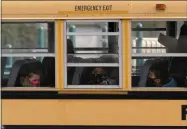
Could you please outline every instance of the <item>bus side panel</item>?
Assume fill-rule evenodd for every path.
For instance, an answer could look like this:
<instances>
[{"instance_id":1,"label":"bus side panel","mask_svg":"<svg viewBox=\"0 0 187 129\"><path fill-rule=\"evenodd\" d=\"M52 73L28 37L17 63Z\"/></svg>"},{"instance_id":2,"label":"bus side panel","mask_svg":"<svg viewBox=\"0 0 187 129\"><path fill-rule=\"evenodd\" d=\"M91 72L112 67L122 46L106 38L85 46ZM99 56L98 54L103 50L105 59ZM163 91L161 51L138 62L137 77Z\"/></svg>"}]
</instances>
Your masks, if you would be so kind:
<instances>
[{"instance_id":1,"label":"bus side panel","mask_svg":"<svg viewBox=\"0 0 187 129\"><path fill-rule=\"evenodd\" d=\"M52 100L48 99L44 100L40 99L35 100L29 99L21 99L23 100L15 99L2 99L2 124L5 125L101 125L116 126L114 125L129 126L133 125L142 126L187 126L187 120L182 120L182 114L181 116L182 109L182 105L187 105L187 100L75 100L71 99L65 100L67 99Z\"/></svg>"},{"instance_id":2,"label":"bus side panel","mask_svg":"<svg viewBox=\"0 0 187 129\"><path fill-rule=\"evenodd\" d=\"M75 1L45 1L45 5L43 1L3 1L2 4L2 19L54 19L58 18L56 19L62 18L60 19L83 18L90 18L92 19L93 17L98 18L111 18L111 17L115 18L119 17L130 18L179 18L185 18L187 17L186 12L187 14L187 2L185 1L143 1L145 2L139 1L108 1L107 3L104 1L87 1L85 4L85 1L73 2ZM112 5L112 7L110 11L102 10L97 11L91 10L84 10L85 15L80 15L80 11L76 11L75 7L78 6L92 6L95 5L103 6L108 5ZM166 10L162 11L158 10L156 10L156 4L165 4L166 6ZM109 14L101 15L100 13L102 12L105 11L105 13L110 12ZM95 13L93 16L93 12ZM146 9L145 7L146 4Z\"/></svg>"}]
</instances>

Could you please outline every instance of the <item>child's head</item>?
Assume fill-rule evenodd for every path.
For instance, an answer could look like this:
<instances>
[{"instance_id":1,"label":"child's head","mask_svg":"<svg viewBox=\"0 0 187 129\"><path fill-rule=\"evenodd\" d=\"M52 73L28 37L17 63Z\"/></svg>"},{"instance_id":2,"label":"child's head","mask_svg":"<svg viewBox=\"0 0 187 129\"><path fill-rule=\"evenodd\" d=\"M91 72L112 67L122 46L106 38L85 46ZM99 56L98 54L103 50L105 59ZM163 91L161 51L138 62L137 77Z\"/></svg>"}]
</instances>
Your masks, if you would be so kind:
<instances>
[{"instance_id":1,"label":"child's head","mask_svg":"<svg viewBox=\"0 0 187 129\"><path fill-rule=\"evenodd\" d=\"M99 84L102 83L103 80L105 80L107 75L106 76L106 71L102 68L94 68L92 72L92 80L95 84Z\"/></svg>"},{"instance_id":2,"label":"child's head","mask_svg":"<svg viewBox=\"0 0 187 129\"><path fill-rule=\"evenodd\" d=\"M30 73L26 76L23 78L22 85L25 87L36 87L40 86L40 73L38 72L32 72Z\"/></svg>"},{"instance_id":3,"label":"child's head","mask_svg":"<svg viewBox=\"0 0 187 129\"><path fill-rule=\"evenodd\" d=\"M156 86L159 87L160 87L167 83L167 81L169 77L168 69L167 68L164 64L160 62L157 62L155 63L151 66L149 74L149 78L151 78Z\"/></svg>"}]
</instances>

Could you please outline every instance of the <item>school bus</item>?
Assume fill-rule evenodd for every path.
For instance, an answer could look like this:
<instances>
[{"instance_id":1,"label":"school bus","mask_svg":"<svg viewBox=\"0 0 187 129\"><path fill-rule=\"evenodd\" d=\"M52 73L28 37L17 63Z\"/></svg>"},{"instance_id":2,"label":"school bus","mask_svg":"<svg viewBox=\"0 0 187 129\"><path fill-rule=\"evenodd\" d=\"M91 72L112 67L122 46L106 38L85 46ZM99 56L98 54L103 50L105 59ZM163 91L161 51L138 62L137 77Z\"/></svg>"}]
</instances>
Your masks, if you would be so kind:
<instances>
[{"instance_id":1,"label":"school bus","mask_svg":"<svg viewBox=\"0 0 187 129\"><path fill-rule=\"evenodd\" d=\"M187 52L186 46L187 36L186 22L187 16L187 1L116 1L41 1L37 0L33 1L14 1L2 0L2 15L1 72L2 116L2 125L4 129L36 128L40 129L85 128L92 128L96 129L105 128L142 129L161 129L166 128L175 129L186 128L187 124L187 82L186 84L187 70L186 66ZM32 79L37 76L40 80L40 86L30 85L24 85L26 80L31 85Z\"/></svg>"}]
</instances>

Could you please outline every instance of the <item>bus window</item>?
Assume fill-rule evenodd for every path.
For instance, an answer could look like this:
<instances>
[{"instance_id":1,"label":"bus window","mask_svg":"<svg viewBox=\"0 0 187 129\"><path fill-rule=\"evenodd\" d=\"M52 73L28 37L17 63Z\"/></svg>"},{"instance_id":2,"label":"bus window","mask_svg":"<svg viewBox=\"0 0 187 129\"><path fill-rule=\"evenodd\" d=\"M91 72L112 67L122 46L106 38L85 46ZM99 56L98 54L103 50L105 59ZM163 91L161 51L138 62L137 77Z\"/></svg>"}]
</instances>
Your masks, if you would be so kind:
<instances>
[{"instance_id":1,"label":"bus window","mask_svg":"<svg viewBox=\"0 0 187 129\"><path fill-rule=\"evenodd\" d=\"M3 87L55 87L55 62L54 41L54 22L44 23L39 23L33 22L35 23L13 22L10 23L5 21L2 25L2 57L4 65L2 65L3 72L1 77L3 84L2 82ZM48 58L54 59L52 60Z\"/></svg>"},{"instance_id":2,"label":"bus window","mask_svg":"<svg viewBox=\"0 0 187 129\"><path fill-rule=\"evenodd\" d=\"M187 87L186 81L187 75L187 43L186 45L187 37L187 26L184 21L181 27L181 22L175 21L133 21L132 24L132 86L135 87L171 87L169 88L176 87ZM180 26L178 25L180 22Z\"/></svg>"},{"instance_id":3,"label":"bus window","mask_svg":"<svg viewBox=\"0 0 187 129\"><path fill-rule=\"evenodd\" d=\"M119 78L121 66L121 60L120 56L119 56L121 52L120 48L121 42L120 38L121 34L120 27L120 21L112 21L110 22L97 20L93 21L82 20L78 21L70 21L72 20L66 22L66 50L67 54L66 59L66 69L67 75L66 84L67 88L120 88L120 82Z\"/></svg>"}]
</instances>

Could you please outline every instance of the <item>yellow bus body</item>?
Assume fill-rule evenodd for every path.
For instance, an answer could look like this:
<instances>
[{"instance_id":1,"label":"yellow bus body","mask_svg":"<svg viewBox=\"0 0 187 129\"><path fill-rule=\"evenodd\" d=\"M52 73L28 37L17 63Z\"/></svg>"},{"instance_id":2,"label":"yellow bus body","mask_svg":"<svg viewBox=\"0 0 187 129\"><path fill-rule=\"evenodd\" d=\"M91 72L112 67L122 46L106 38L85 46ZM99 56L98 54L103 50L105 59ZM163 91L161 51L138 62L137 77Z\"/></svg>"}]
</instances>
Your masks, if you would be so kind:
<instances>
[{"instance_id":1,"label":"yellow bus body","mask_svg":"<svg viewBox=\"0 0 187 129\"><path fill-rule=\"evenodd\" d=\"M112 19L116 18L123 19L155 19L180 18L186 18L187 16L187 6L186 1L107 1L109 2L103 1L86 1L88 2L82 1L2 1L2 18L5 19L86 19L84 18L89 19L94 17L96 19ZM112 10L106 11L107 10L96 11L85 11L81 13L79 11L75 11L75 6L77 5L82 5L80 6L89 5L112 5ZM156 4L165 4L166 6L166 10L162 11L160 10L156 10ZM104 11L106 14L102 13Z\"/></svg>"},{"instance_id":2,"label":"yellow bus body","mask_svg":"<svg viewBox=\"0 0 187 129\"><path fill-rule=\"evenodd\" d=\"M88 99L79 99L74 98L70 99L2 99L2 124L5 125L70 125L105 126L103 125L112 126L187 126L187 120L182 120L182 111L181 106L187 104L187 99L183 100L175 100L159 99L155 100L147 99ZM56 66L60 72L57 73L57 89L46 89L48 90L59 91L63 93L77 93L79 90L63 90L63 70L64 66L63 61L63 44L60 43L63 42L62 32L63 20L74 19L122 19L123 25L128 28L122 31L127 33L123 38L123 74L126 78L123 82L123 90L102 90L100 91L109 93L116 92L120 95L120 92L124 94L129 88L131 84L130 65L126 63L131 57L129 31L130 26L129 25L130 21L139 19L144 20L146 19L151 20L160 20L165 19L169 20L178 19L187 19L187 1L106 1L32 1L2 1L2 21L11 21L11 22L24 20L28 21L47 20L56 20L57 28L58 28L55 33L57 33L57 37L56 45L58 46L56 59L59 61ZM75 11L75 6L94 5L112 5L112 10L90 11ZM166 4L166 10L156 10L156 4ZM92 92L97 94L99 92L87 90L88 94ZM2 89L2 91L7 91L6 89ZM124 42L129 43L124 45ZM10 90L17 90L13 88ZM29 90L25 91L29 93Z\"/></svg>"},{"instance_id":3,"label":"yellow bus body","mask_svg":"<svg viewBox=\"0 0 187 129\"><path fill-rule=\"evenodd\" d=\"M186 120L181 120L181 105L186 105L186 100L81 100L77 99L47 100L28 100L26 99L22 100L16 99L10 100L2 100L2 121L3 125L73 125L98 126L102 126L106 125L111 126L187 126Z\"/></svg>"}]
</instances>

